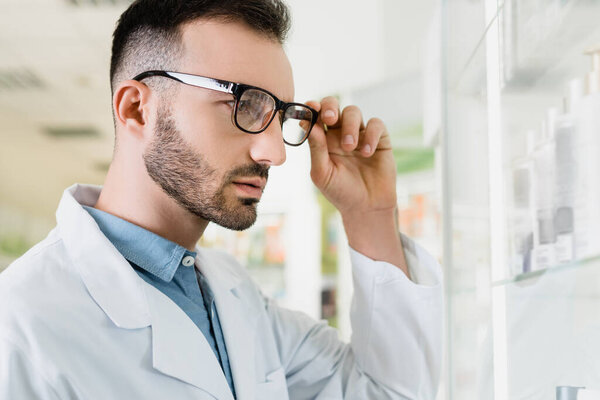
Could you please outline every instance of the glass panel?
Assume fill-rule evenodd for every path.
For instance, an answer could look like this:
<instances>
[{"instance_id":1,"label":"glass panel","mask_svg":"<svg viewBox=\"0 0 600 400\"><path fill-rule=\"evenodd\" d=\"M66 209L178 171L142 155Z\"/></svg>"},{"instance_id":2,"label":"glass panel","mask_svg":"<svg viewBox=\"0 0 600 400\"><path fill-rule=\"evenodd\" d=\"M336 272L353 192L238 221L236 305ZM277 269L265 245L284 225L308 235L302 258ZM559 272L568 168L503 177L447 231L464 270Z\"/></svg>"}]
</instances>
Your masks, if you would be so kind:
<instances>
[{"instance_id":1,"label":"glass panel","mask_svg":"<svg viewBox=\"0 0 600 400\"><path fill-rule=\"evenodd\" d=\"M459 78L466 70L475 57L475 50L479 45L488 25L491 21L491 17L486 17L484 10L484 0L451 0L445 2L447 18L447 26L448 34L444 39L446 40L447 50L449 54L446 60L446 67L447 79L450 84L455 84Z\"/></svg>"},{"instance_id":2,"label":"glass panel","mask_svg":"<svg viewBox=\"0 0 600 400\"><path fill-rule=\"evenodd\" d=\"M492 399L490 383L492 379L491 368L480 368L491 363L491 295L488 285L491 276L489 246L490 227L489 222L488 149L487 131L488 125L487 100L485 87L486 81L486 44L481 44L474 52L469 63L457 79L447 86L446 134L451 168L448 174L450 191L447 195L451 204L451 214L444 217L451 227L451 243L452 263L446 266L446 275L450 294L449 305L449 333L448 351L452 370L449 375L450 399ZM462 58L464 51L455 51L455 47L448 47L447 59ZM450 28L447 40L451 42L457 40L456 33Z\"/></svg>"}]
</instances>

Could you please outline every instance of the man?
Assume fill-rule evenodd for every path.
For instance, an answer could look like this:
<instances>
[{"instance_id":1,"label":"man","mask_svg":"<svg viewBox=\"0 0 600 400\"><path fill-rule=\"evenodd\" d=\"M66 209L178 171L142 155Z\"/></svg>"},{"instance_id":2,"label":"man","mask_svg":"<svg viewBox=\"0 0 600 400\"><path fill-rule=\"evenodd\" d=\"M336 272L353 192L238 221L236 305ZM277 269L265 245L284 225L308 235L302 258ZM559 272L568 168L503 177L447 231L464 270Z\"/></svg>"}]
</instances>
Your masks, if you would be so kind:
<instances>
[{"instance_id":1,"label":"man","mask_svg":"<svg viewBox=\"0 0 600 400\"><path fill-rule=\"evenodd\" d=\"M434 399L440 370L442 313L441 272L434 260L396 230L395 166L389 135L380 119L363 122L359 108L348 106L341 112L335 98L295 105L291 67L281 45L290 24L285 6L277 0L138 0L122 15L114 34L111 76L116 137L114 157L103 188L78 184L66 189L57 211L57 228L0 275L0 398L14 399ZM281 308L262 296L242 267L226 254L195 246L210 221L236 231L248 228L256 220L256 205L266 184L269 168L285 162L285 144L298 145L309 139L312 181L340 211L351 249L355 289L352 312L353 336L350 344L339 342L335 330L302 314Z\"/></svg>"}]
</instances>

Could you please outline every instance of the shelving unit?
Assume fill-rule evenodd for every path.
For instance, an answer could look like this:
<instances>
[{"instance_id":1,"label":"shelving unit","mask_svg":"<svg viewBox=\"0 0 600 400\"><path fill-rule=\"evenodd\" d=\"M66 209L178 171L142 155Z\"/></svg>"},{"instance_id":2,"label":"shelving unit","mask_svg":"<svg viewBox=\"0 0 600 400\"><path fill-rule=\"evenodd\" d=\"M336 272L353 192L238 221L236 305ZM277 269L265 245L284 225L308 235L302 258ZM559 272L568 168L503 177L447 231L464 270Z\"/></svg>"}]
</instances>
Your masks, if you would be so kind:
<instances>
[{"instance_id":1,"label":"shelving unit","mask_svg":"<svg viewBox=\"0 0 600 400\"><path fill-rule=\"evenodd\" d=\"M579 100L593 91L576 94L575 78L581 81L593 68L585 51L600 46L600 3L584 0L518 0L492 1L444 0L442 16L443 107L441 145L445 168L444 203L444 260L447 291L447 376L443 399L554 399L556 386L583 386L600 389L600 279L600 253L591 246L584 253L578 243L594 234L593 230L585 232L581 226L600 226L600 202L594 207L581 203L595 199L595 175L600 189L600 169L594 167L600 156L595 147L582 145L596 118L584 113L600 114L600 109L579 107ZM576 120L573 136L557 141L559 121ZM581 221L585 210L588 221Z\"/></svg>"}]
</instances>

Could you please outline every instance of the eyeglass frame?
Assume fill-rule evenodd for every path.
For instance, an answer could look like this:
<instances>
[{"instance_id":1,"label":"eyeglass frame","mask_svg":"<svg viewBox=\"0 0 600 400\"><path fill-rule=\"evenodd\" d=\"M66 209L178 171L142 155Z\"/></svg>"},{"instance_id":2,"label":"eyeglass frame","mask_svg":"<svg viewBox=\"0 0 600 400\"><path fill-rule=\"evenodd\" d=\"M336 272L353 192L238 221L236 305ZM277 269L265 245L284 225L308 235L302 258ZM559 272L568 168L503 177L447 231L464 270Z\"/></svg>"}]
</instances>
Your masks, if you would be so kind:
<instances>
[{"instance_id":1,"label":"eyeglass frame","mask_svg":"<svg viewBox=\"0 0 600 400\"><path fill-rule=\"evenodd\" d=\"M232 94L235 99L235 103L232 118L236 127L246 133L253 134L258 134L265 131L270 125L279 111L283 111L283 116L289 107L296 106L307 108L312 112L312 118L310 122L310 126L303 140L297 144L292 144L283 139L286 144L294 147L302 145L308 138L312 130L318 119L318 112L310 106L304 104L292 102L284 102L270 92L259 87L193 74L160 70L150 70L141 73L132 78L134 81L140 81L148 77L159 76L165 77L187 85L218 91L224 93ZM244 92L250 89L257 90L266 93L274 99L275 103L275 109L268 123L263 128L258 131L250 131L241 127L237 120L237 114L239 101ZM282 129L284 121L281 117Z\"/></svg>"}]
</instances>

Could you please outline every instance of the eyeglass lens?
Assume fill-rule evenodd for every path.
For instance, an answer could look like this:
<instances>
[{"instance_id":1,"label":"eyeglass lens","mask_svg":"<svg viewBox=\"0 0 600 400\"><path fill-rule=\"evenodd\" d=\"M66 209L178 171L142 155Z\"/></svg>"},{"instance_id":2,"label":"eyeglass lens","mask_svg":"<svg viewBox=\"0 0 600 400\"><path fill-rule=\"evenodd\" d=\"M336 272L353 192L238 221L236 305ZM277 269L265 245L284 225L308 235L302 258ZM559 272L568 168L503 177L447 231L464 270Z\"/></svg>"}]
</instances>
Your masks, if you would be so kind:
<instances>
[{"instance_id":1,"label":"eyeglass lens","mask_svg":"<svg viewBox=\"0 0 600 400\"><path fill-rule=\"evenodd\" d=\"M276 105L275 100L268 93L255 89L249 89L244 91L239 100L236 115L237 124L242 128L251 132L257 132L263 129L271 121ZM282 129L284 141L289 144L294 145L302 143L306 137L312 120L312 112L309 108L298 105L292 105L287 108L283 117Z\"/></svg>"},{"instance_id":2,"label":"eyeglass lens","mask_svg":"<svg viewBox=\"0 0 600 400\"><path fill-rule=\"evenodd\" d=\"M287 108L284 115L282 127L283 137L286 142L290 144L298 144L305 140L311 125L312 117L312 111L308 108L296 105L294 105Z\"/></svg>"}]
</instances>

